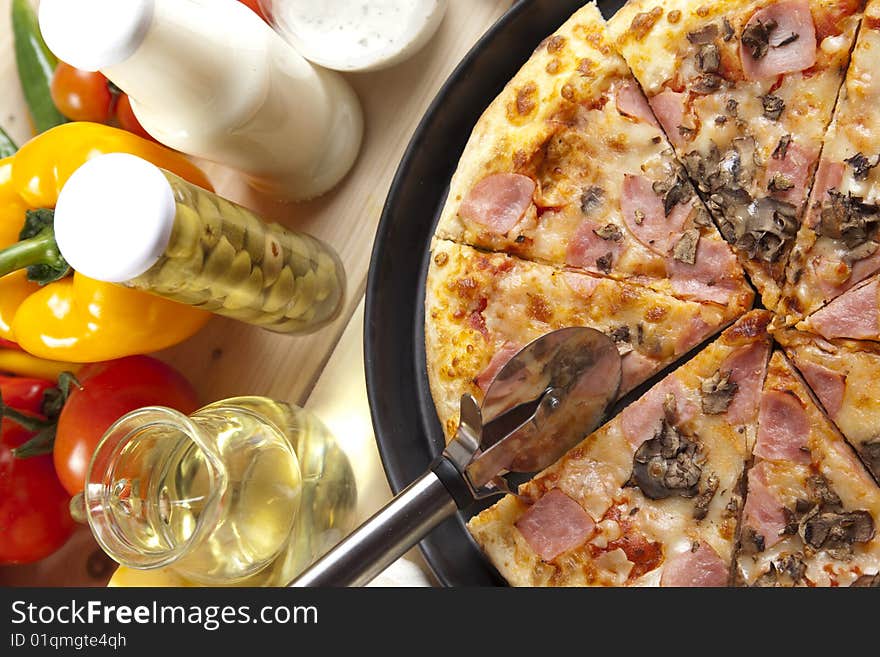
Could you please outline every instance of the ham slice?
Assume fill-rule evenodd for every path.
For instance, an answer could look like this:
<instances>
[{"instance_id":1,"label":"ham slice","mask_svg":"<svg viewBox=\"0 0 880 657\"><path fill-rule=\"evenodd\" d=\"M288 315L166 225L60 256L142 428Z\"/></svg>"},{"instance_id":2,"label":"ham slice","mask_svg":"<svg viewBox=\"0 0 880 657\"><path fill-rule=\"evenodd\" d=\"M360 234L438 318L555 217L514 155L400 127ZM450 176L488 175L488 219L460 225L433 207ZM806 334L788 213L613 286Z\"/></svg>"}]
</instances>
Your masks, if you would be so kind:
<instances>
[{"instance_id":1,"label":"ham slice","mask_svg":"<svg viewBox=\"0 0 880 657\"><path fill-rule=\"evenodd\" d=\"M809 421L805 411L799 400L791 393L775 390L765 390L761 397L759 415L759 424L754 454L764 459L809 464L811 459L807 446L810 429Z\"/></svg>"},{"instance_id":2,"label":"ham slice","mask_svg":"<svg viewBox=\"0 0 880 657\"><path fill-rule=\"evenodd\" d=\"M810 329L818 333L827 339L839 338L866 339L877 338L880 331L880 315L878 315L878 280L876 279L862 286L848 291L808 318L807 323Z\"/></svg>"},{"instance_id":3,"label":"ham slice","mask_svg":"<svg viewBox=\"0 0 880 657\"><path fill-rule=\"evenodd\" d=\"M692 203L676 205L667 217L664 210L663 199L654 191L652 182L647 177L625 174L622 188L621 210L625 224L638 241L657 254L664 256L668 254L675 236L681 233L684 224L691 211Z\"/></svg>"},{"instance_id":4,"label":"ham slice","mask_svg":"<svg viewBox=\"0 0 880 657\"><path fill-rule=\"evenodd\" d=\"M715 331L718 327L709 324L703 320L699 315L691 318L687 325L681 329L675 343L675 353L678 355L686 352L701 342Z\"/></svg>"},{"instance_id":5,"label":"ham slice","mask_svg":"<svg viewBox=\"0 0 880 657\"><path fill-rule=\"evenodd\" d=\"M675 146L680 146L684 144L685 140L678 127L683 125L684 115L684 105L686 94L668 90L664 91L652 97L649 101L650 106L667 136L668 140Z\"/></svg>"},{"instance_id":6,"label":"ham slice","mask_svg":"<svg viewBox=\"0 0 880 657\"><path fill-rule=\"evenodd\" d=\"M546 493L525 512L515 524L517 528L531 548L545 561L551 561L562 553L580 546L594 534L595 523L582 507L559 489L555 488Z\"/></svg>"},{"instance_id":7,"label":"ham slice","mask_svg":"<svg viewBox=\"0 0 880 657\"><path fill-rule=\"evenodd\" d=\"M681 422L687 422L695 416L697 408L688 400L685 389L677 377L673 374L668 376L648 391L642 398L626 407L620 414L620 424L623 435L633 447L637 447L651 438L659 427L665 414L664 405L667 395L671 393L675 397L677 420Z\"/></svg>"},{"instance_id":8,"label":"ham slice","mask_svg":"<svg viewBox=\"0 0 880 657\"><path fill-rule=\"evenodd\" d=\"M817 49L816 33L809 2L805 0L783 0L757 11L747 23L745 29L755 25L759 22L766 25L776 22L776 27L770 32L769 46L763 56L757 59L752 56L752 51L740 42L740 51L742 66L747 79L756 80L804 70L814 65L816 61ZM794 40L790 40L793 34L798 36Z\"/></svg>"},{"instance_id":9,"label":"ham slice","mask_svg":"<svg viewBox=\"0 0 880 657\"><path fill-rule=\"evenodd\" d=\"M521 345L508 341L495 353L486 368L477 376L475 381L478 386L485 394L497 375L501 370L521 348Z\"/></svg>"},{"instance_id":10,"label":"ham slice","mask_svg":"<svg viewBox=\"0 0 880 657\"><path fill-rule=\"evenodd\" d=\"M737 390L725 412L728 422L732 425L738 425L750 423L754 418L758 408L758 401L765 375L769 346L765 343L754 343L738 349L729 355L725 360L720 369L730 373L729 380L737 385Z\"/></svg>"},{"instance_id":11,"label":"ham slice","mask_svg":"<svg viewBox=\"0 0 880 657\"><path fill-rule=\"evenodd\" d=\"M817 151L803 147L791 141L786 150L786 155L784 159L770 158L767 163L765 185L769 185L775 176L781 176L792 185L789 190L772 192L774 197L794 204L798 206L803 202L806 196L810 170L818 155ZM828 171L829 176L834 172Z\"/></svg>"},{"instance_id":12,"label":"ham slice","mask_svg":"<svg viewBox=\"0 0 880 657\"><path fill-rule=\"evenodd\" d=\"M700 542L695 550L690 550L672 555L666 561L660 581L661 587L722 587L728 585L729 575L729 567L711 546L704 542Z\"/></svg>"},{"instance_id":13,"label":"ham slice","mask_svg":"<svg viewBox=\"0 0 880 657\"><path fill-rule=\"evenodd\" d=\"M621 365L621 379L620 390L621 394L630 390L642 382L648 379L653 373L659 369L660 363L654 359L644 356L639 352L634 350L622 356Z\"/></svg>"},{"instance_id":14,"label":"ham slice","mask_svg":"<svg viewBox=\"0 0 880 657\"><path fill-rule=\"evenodd\" d=\"M604 239L595 233L603 226L591 219L585 219L576 230L569 243L566 254L566 264L598 272L607 273L608 269L613 267L624 248L624 239ZM601 266L596 262L601 258L610 258L605 267Z\"/></svg>"},{"instance_id":15,"label":"ham slice","mask_svg":"<svg viewBox=\"0 0 880 657\"><path fill-rule=\"evenodd\" d=\"M615 94L615 101L618 111L622 114L631 117L658 127L660 127L655 117L647 100L638 85L633 81L625 83L617 88Z\"/></svg>"},{"instance_id":16,"label":"ham slice","mask_svg":"<svg viewBox=\"0 0 880 657\"><path fill-rule=\"evenodd\" d=\"M816 363L801 359L796 359L796 365L821 402L829 416L833 419L841 408L846 386L845 377L841 374Z\"/></svg>"},{"instance_id":17,"label":"ham slice","mask_svg":"<svg viewBox=\"0 0 880 657\"><path fill-rule=\"evenodd\" d=\"M735 256L727 244L718 240L701 239L698 243L694 265L670 258L667 261L667 271L674 294L686 299L727 305L735 292L739 291L740 286L732 281L732 277L736 274L738 267Z\"/></svg>"},{"instance_id":18,"label":"ham slice","mask_svg":"<svg viewBox=\"0 0 880 657\"><path fill-rule=\"evenodd\" d=\"M783 531L787 524L786 517L783 506L773 494L767 484L767 463L758 463L748 472L747 495L743 511L743 523L745 527L752 529L755 533L763 538L765 549L770 548L781 540Z\"/></svg>"},{"instance_id":19,"label":"ham slice","mask_svg":"<svg viewBox=\"0 0 880 657\"><path fill-rule=\"evenodd\" d=\"M568 287L585 300L591 298L597 287L599 286L601 279L585 274L574 272L563 272L562 276Z\"/></svg>"},{"instance_id":20,"label":"ham slice","mask_svg":"<svg viewBox=\"0 0 880 657\"><path fill-rule=\"evenodd\" d=\"M472 188L460 206L459 214L463 219L485 227L495 234L505 234L517 224L531 205L536 186L535 182L526 176L518 174L501 173L491 175L483 179Z\"/></svg>"}]
</instances>

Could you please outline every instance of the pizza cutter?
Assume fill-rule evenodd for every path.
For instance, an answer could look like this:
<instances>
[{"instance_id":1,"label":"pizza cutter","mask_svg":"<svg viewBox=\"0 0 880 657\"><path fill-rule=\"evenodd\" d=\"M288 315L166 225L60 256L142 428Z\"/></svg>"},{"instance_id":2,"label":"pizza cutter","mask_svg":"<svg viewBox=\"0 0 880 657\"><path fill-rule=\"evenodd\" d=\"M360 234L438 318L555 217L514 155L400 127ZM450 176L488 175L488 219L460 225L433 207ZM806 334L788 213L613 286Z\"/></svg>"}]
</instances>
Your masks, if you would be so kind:
<instances>
[{"instance_id":1,"label":"pizza cutter","mask_svg":"<svg viewBox=\"0 0 880 657\"><path fill-rule=\"evenodd\" d=\"M334 586L362 586L370 581L445 519L485 497L512 492L504 475L511 473L534 473L550 465L599 425L610 403L617 397L621 378L621 360L614 342L606 335L592 328L572 327L551 332L523 347L498 373L485 396L481 408L471 394L462 396L459 427L454 437L428 471L289 585L295 587Z\"/></svg>"}]
</instances>

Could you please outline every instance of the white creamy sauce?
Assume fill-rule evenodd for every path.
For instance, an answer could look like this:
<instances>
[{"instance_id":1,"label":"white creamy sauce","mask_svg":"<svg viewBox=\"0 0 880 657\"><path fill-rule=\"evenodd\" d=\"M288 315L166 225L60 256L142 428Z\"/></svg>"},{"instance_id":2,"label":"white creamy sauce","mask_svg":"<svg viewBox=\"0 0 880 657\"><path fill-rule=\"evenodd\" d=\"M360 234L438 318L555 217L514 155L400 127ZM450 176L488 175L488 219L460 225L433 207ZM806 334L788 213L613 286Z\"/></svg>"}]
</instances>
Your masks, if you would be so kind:
<instances>
[{"instance_id":1,"label":"white creamy sauce","mask_svg":"<svg viewBox=\"0 0 880 657\"><path fill-rule=\"evenodd\" d=\"M274 0L272 13L277 28L307 58L319 64L339 70L369 70L397 63L420 48L431 37L446 10L446 0Z\"/></svg>"}]
</instances>

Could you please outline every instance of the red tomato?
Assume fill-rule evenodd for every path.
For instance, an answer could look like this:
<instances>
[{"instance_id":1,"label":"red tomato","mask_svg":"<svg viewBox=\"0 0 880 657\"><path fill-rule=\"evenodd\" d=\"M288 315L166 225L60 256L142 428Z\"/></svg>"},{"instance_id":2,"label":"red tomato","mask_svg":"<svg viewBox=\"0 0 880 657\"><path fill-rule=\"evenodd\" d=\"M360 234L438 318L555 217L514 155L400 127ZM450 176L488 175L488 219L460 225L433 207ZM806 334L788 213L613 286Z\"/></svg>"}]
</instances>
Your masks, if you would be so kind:
<instances>
[{"instance_id":1,"label":"red tomato","mask_svg":"<svg viewBox=\"0 0 880 657\"><path fill-rule=\"evenodd\" d=\"M39 414L43 403L44 393L47 389L54 387L56 383L40 379L0 375L0 393L5 404L11 408L16 410Z\"/></svg>"},{"instance_id":2,"label":"red tomato","mask_svg":"<svg viewBox=\"0 0 880 657\"><path fill-rule=\"evenodd\" d=\"M123 93L118 98L116 109L116 117L121 128L146 139L156 141L141 125L132 110L128 95Z\"/></svg>"},{"instance_id":3,"label":"red tomato","mask_svg":"<svg viewBox=\"0 0 880 657\"><path fill-rule=\"evenodd\" d=\"M4 419L0 436L0 563L11 564L28 563L39 560L51 554L61 547L73 532L74 523L69 514L69 496L60 483L53 468L52 457L48 454L24 459L16 458L12 453L12 449L24 443L32 434L10 421Z\"/></svg>"},{"instance_id":4,"label":"red tomato","mask_svg":"<svg viewBox=\"0 0 880 657\"><path fill-rule=\"evenodd\" d=\"M83 71L61 61L55 70L51 83L50 89L52 100L60 112L71 120L104 123L110 119L113 102L113 95L110 90L107 79L100 73Z\"/></svg>"},{"instance_id":5,"label":"red tomato","mask_svg":"<svg viewBox=\"0 0 880 657\"><path fill-rule=\"evenodd\" d=\"M134 356L112 361L87 365L80 370L77 376L82 388L73 388L59 418L53 453L55 466L59 479L71 496L83 490L89 462L96 446L109 426L126 413L145 406L157 405L170 407L188 414L199 408L198 396L190 383L174 369L160 361L146 356Z\"/></svg>"}]
</instances>

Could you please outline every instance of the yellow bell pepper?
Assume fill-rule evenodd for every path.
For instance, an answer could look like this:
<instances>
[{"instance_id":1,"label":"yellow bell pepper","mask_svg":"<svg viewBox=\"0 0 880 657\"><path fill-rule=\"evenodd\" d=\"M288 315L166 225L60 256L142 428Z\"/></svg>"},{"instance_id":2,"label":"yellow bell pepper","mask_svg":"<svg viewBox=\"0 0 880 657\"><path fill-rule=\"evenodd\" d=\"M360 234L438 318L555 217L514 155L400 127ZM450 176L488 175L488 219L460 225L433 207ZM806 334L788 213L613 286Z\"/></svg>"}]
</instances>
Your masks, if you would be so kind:
<instances>
[{"instance_id":1,"label":"yellow bell pepper","mask_svg":"<svg viewBox=\"0 0 880 657\"><path fill-rule=\"evenodd\" d=\"M136 570L123 566L119 566L107 584L107 587L122 587L126 588L143 587L161 587L172 588L194 586L192 583L178 575L168 567L150 570Z\"/></svg>"},{"instance_id":2,"label":"yellow bell pepper","mask_svg":"<svg viewBox=\"0 0 880 657\"><path fill-rule=\"evenodd\" d=\"M79 364L41 359L18 349L0 348L0 372L10 373L18 376L35 378L54 381L64 372L76 373L83 364Z\"/></svg>"},{"instance_id":3,"label":"yellow bell pepper","mask_svg":"<svg viewBox=\"0 0 880 657\"><path fill-rule=\"evenodd\" d=\"M0 278L0 337L16 342L26 351L41 358L82 363L100 361L156 351L176 344L195 334L209 319L209 313L136 290L93 280L78 273L41 286L27 280L25 271L16 271ZM25 211L54 208L61 189L73 173L89 159L107 153L120 152L136 155L203 188L212 189L205 175L185 157L162 146L118 129L91 123L68 123L44 132L27 143L13 156L0 161L0 249L17 244L25 222ZM120 208L120 222L125 220L124 208Z\"/></svg>"}]
</instances>

